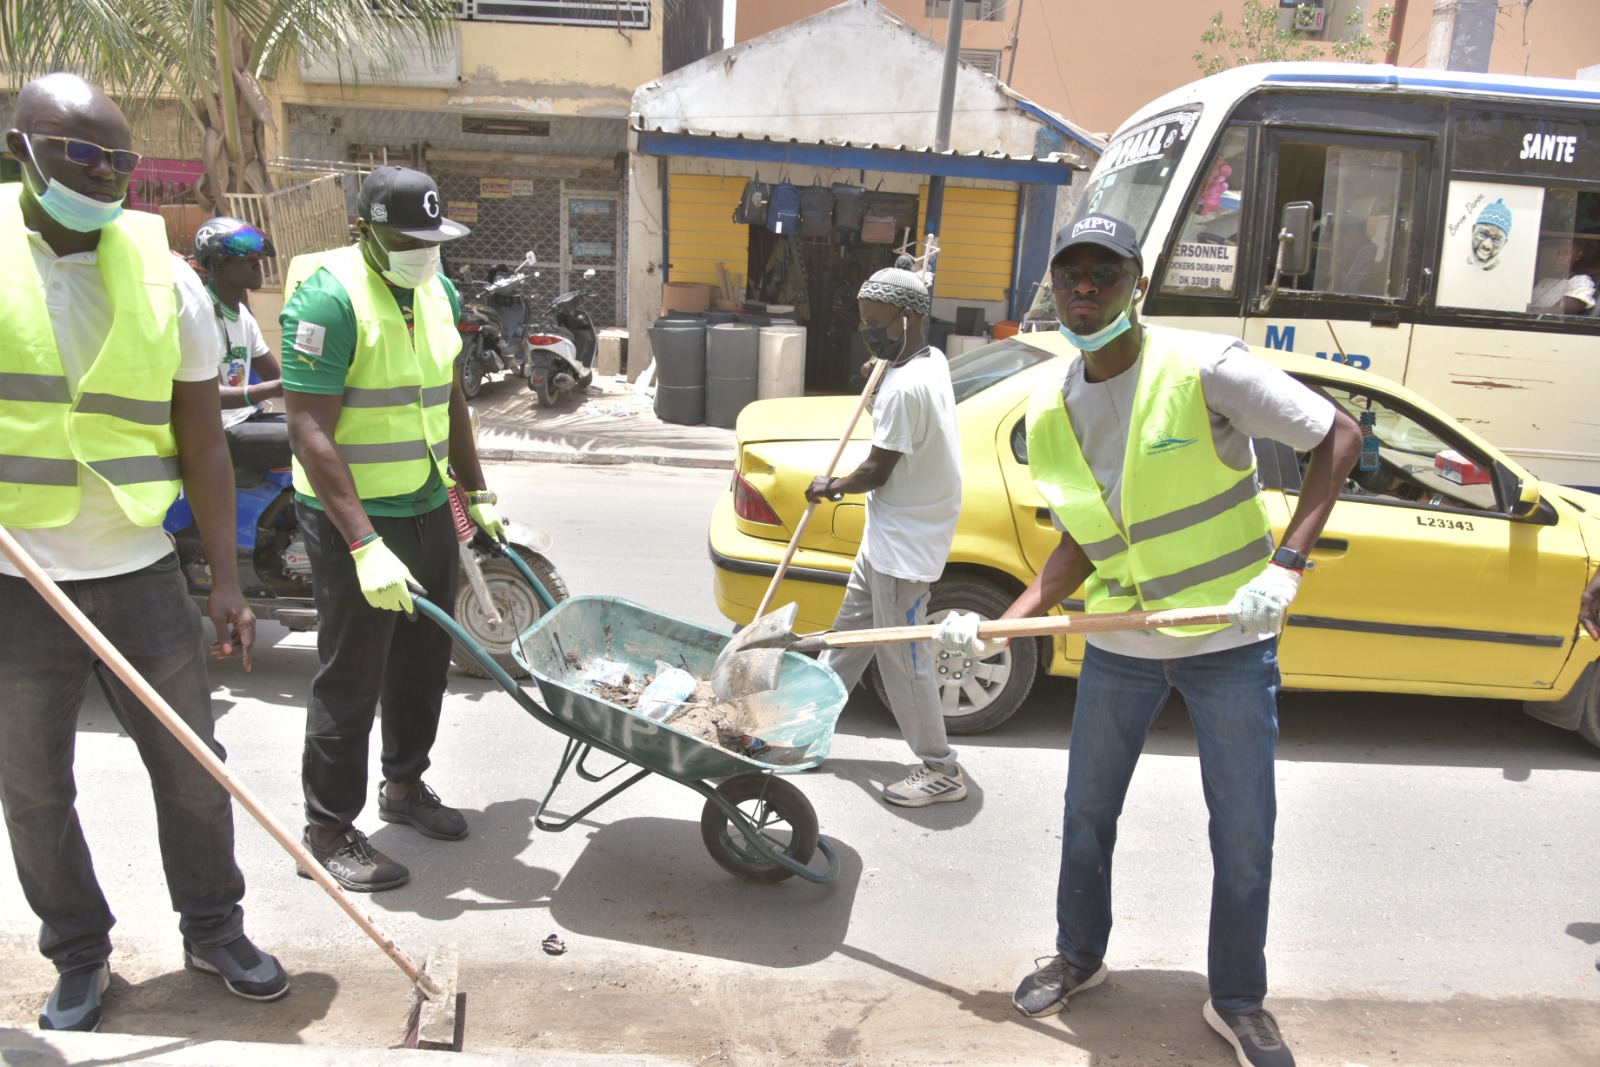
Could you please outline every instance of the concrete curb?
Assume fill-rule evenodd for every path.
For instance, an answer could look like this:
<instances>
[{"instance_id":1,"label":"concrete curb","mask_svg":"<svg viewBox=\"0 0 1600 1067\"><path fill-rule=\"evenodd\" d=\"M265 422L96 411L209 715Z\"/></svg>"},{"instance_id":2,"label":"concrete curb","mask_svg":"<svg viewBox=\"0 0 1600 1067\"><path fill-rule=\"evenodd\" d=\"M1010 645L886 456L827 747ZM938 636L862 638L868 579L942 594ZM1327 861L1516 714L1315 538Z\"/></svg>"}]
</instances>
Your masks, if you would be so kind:
<instances>
[{"instance_id":1,"label":"concrete curb","mask_svg":"<svg viewBox=\"0 0 1600 1067\"><path fill-rule=\"evenodd\" d=\"M508 461L565 463L577 465L612 465L647 464L671 467L732 470L735 465L733 456L657 455L641 453L609 452L584 452L489 447L478 448L479 459L487 461Z\"/></svg>"},{"instance_id":2,"label":"concrete curb","mask_svg":"<svg viewBox=\"0 0 1600 1067\"><path fill-rule=\"evenodd\" d=\"M0 1061L11 1067L52 1067L136 1063L144 1067L312 1067L420 1067L431 1062L438 1067L602 1067L607 1064L633 1067L669 1067L680 1062L632 1054L489 1052L444 1052L197 1040L162 1036L55 1032L18 1028L0 1028Z\"/></svg>"}]
</instances>

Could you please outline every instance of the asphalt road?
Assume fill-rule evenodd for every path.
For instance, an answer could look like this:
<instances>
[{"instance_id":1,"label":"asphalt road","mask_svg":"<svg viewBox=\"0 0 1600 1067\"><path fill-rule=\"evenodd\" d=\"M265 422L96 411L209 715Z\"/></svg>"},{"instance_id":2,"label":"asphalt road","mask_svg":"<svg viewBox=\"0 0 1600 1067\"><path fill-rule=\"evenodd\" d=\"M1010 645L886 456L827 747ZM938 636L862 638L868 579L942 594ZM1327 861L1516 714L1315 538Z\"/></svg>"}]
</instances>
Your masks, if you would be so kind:
<instances>
[{"instance_id":1,"label":"asphalt road","mask_svg":"<svg viewBox=\"0 0 1600 1067\"><path fill-rule=\"evenodd\" d=\"M460 945L468 1049L567 1050L654 1055L692 1063L1088 1063L1226 1065L1233 1057L1201 1020L1210 868L1193 733L1179 704L1157 721L1128 799L1119 842L1112 980L1057 1018L1028 1023L1009 1007L1010 988L1050 947L1071 682L1045 681L1017 716L994 733L955 742L974 788L967 802L916 811L890 809L876 794L910 764L889 713L859 693L841 718L829 761L796 779L843 862L834 884L744 885L715 866L699 840L699 796L653 777L556 835L532 827L563 742L493 684L454 673L429 784L467 812L473 835L461 843L430 842L366 813L359 824L415 873L410 886L361 900L400 944L417 956L446 941ZM1592 1064L1600 1041L1600 882L1595 878L1600 752L1505 703L1293 693L1282 700L1277 864L1269 952L1273 1007L1302 1064ZM107 1031L374 1048L394 1043L408 983L240 811L238 856L249 880L248 929L290 967L295 989L278 1005L254 1005L221 995L212 979L185 972L154 849L155 827L143 770L97 693L83 714L78 753L80 811L119 924ZM525 464L490 467L506 513L553 534L552 556L574 593L616 593L703 622L722 624L710 595L704 524L727 472ZM299 752L305 690L315 663L313 638L267 626L252 674L231 663L216 665L218 729L232 768L286 824L300 825ZM33 949L37 929L7 864L0 874L0 1025L30 1025L54 974ZM550 808L573 812L598 786L566 783ZM570 951L552 958L538 947L554 931Z\"/></svg>"}]
</instances>

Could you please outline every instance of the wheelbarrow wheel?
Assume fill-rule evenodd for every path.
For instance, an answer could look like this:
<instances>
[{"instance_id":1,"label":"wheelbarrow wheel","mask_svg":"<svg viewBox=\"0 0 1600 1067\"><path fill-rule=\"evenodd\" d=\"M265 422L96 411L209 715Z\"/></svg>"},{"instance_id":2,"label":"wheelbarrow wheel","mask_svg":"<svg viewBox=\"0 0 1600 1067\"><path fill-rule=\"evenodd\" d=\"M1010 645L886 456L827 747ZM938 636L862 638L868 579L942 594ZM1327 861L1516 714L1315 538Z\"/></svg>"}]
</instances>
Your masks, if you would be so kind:
<instances>
[{"instance_id":1,"label":"wheelbarrow wheel","mask_svg":"<svg viewBox=\"0 0 1600 1067\"><path fill-rule=\"evenodd\" d=\"M739 809L771 848L802 865L809 863L816 850L819 833L815 811L802 792L786 780L758 771L731 777L719 785L716 792ZM740 826L735 825L715 803L707 801L701 819L702 840L714 860L727 871L747 882L773 884L792 877L794 872L761 854Z\"/></svg>"},{"instance_id":2,"label":"wheelbarrow wheel","mask_svg":"<svg viewBox=\"0 0 1600 1067\"><path fill-rule=\"evenodd\" d=\"M480 566L491 597L503 620L497 627L490 624L465 577L460 581L453 618L512 678L526 678L527 672L515 662L512 652L513 643L546 609L510 561L499 558L480 556ZM543 556L530 550L513 547L556 601L565 600L568 594L564 582L553 565ZM470 675L488 677L487 673L458 642L452 649L452 662Z\"/></svg>"}]
</instances>

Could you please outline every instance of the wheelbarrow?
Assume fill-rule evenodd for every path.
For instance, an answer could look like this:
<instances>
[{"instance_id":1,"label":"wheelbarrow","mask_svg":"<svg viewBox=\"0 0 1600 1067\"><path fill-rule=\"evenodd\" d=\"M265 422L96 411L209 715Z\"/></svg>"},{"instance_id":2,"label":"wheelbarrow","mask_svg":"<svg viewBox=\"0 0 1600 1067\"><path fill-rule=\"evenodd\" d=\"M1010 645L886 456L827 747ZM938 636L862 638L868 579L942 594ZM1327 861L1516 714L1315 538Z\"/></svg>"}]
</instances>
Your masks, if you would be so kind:
<instances>
[{"instance_id":1,"label":"wheelbarrow","mask_svg":"<svg viewBox=\"0 0 1600 1067\"><path fill-rule=\"evenodd\" d=\"M731 635L612 596L578 596L555 602L516 552L505 553L547 608L513 643L512 657L535 681L542 702L522 686L438 606L416 595L417 609L448 631L461 647L535 719L569 739L533 823L542 831L559 833L649 775L656 774L694 790L706 798L701 819L702 840L715 862L738 878L754 883L775 883L796 875L816 884L834 879L840 869L837 853L819 833L815 810L800 790L775 773L807 770L825 760L847 694L836 675L810 658L791 652L777 689L750 697L745 704L750 731L787 758L781 765L729 750L596 695L583 676L590 660L602 657L622 662L635 677L654 671L657 660L681 667L698 678L707 678ZM546 817L551 801L570 770L588 782L601 783L631 769L628 776L576 812L561 819ZM605 770L591 769L590 761L597 751L618 761ZM820 851L825 869L810 864Z\"/></svg>"}]
</instances>

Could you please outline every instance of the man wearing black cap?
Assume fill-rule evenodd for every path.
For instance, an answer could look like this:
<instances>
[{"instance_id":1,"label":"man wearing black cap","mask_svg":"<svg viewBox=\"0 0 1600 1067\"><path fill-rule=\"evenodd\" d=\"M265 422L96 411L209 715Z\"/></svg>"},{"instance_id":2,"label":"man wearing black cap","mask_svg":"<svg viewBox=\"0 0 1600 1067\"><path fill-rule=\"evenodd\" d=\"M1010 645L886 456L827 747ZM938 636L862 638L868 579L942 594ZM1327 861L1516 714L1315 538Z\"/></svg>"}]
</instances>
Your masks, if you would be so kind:
<instances>
[{"instance_id":1,"label":"man wearing black cap","mask_svg":"<svg viewBox=\"0 0 1600 1067\"><path fill-rule=\"evenodd\" d=\"M369 733L381 699L383 783L377 795L380 820L409 824L434 839L457 840L467 836L467 822L421 781L437 731L452 638L429 619L415 617L407 582L416 582L440 606L454 604L457 580L457 545L447 498L450 473L467 487L473 521L496 538L504 534L479 464L465 399L454 382L459 300L451 283L438 272L438 244L470 232L442 215L437 187L426 173L384 166L367 177L358 196L359 243L346 249L295 258L285 285L291 295L281 315L284 394L292 443L298 516L312 566L320 664L310 691L303 762L307 848L346 889L375 892L405 884L407 868L374 849L353 823L364 806Z\"/></svg>"},{"instance_id":2,"label":"man wearing black cap","mask_svg":"<svg viewBox=\"0 0 1600 1067\"><path fill-rule=\"evenodd\" d=\"M1056 954L1020 983L1013 1000L1030 1018L1058 1012L1069 996L1103 982L1111 919L1110 882L1118 816L1146 734L1175 688L1183 695L1193 721L1208 810L1214 871L1205 1018L1230 1044L1244 1067L1288 1067L1294 1060L1263 1002L1267 990L1265 948L1275 809L1273 757L1277 731L1277 637L1311 549L1359 452L1360 432L1350 417L1279 370L1259 361L1234 337L1140 325L1134 305L1147 289L1137 236L1125 221L1089 214L1058 233L1050 271L1062 334L1080 353L1063 378L1034 394L1027 421L1029 472L1052 511L1062 538L1034 581L1002 617L1040 616L1082 586L1089 613L1228 604L1232 624L1087 635L1071 734L1057 906ZM1252 437L1272 438L1311 454L1295 511L1276 552L1255 472Z\"/></svg>"}]
</instances>

